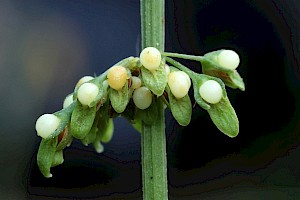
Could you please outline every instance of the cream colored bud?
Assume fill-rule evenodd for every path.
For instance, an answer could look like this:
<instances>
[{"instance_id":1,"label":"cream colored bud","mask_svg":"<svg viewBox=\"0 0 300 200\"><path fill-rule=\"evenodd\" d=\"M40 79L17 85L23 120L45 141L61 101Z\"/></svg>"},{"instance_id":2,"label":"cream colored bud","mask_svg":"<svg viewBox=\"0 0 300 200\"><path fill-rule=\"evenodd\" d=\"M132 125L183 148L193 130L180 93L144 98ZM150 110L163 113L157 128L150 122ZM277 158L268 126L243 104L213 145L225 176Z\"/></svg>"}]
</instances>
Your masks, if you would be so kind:
<instances>
[{"instance_id":1,"label":"cream colored bud","mask_svg":"<svg viewBox=\"0 0 300 200\"><path fill-rule=\"evenodd\" d=\"M73 94L69 94L71 95L68 95L65 99L63 103L63 108L66 108L73 103Z\"/></svg>"},{"instance_id":2,"label":"cream colored bud","mask_svg":"<svg viewBox=\"0 0 300 200\"><path fill-rule=\"evenodd\" d=\"M77 82L76 87L78 87L84 83L85 83L95 78L91 76L85 76L83 77Z\"/></svg>"},{"instance_id":3,"label":"cream colored bud","mask_svg":"<svg viewBox=\"0 0 300 200\"><path fill-rule=\"evenodd\" d=\"M78 99L82 105L88 105L95 100L99 92L99 89L95 84L91 83L84 83L79 87L77 95Z\"/></svg>"},{"instance_id":4,"label":"cream colored bud","mask_svg":"<svg viewBox=\"0 0 300 200\"><path fill-rule=\"evenodd\" d=\"M200 95L205 101L209 103L214 104L218 103L221 99L223 95L222 90L222 89L221 85L217 82L213 80L209 80L205 82L200 86L199 91Z\"/></svg>"},{"instance_id":5,"label":"cream colored bud","mask_svg":"<svg viewBox=\"0 0 300 200\"><path fill-rule=\"evenodd\" d=\"M37 135L38 135L43 138L47 138L52 134L54 133L57 128L58 128L60 123L60 119L56 116L52 114L44 114L38 118L36 122L35 129L36 127Z\"/></svg>"},{"instance_id":6,"label":"cream colored bud","mask_svg":"<svg viewBox=\"0 0 300 200\"><path fill-rule=\"evenodd\" d=\"M140 54L140 61L144 67L151 71L153 71L159 68L161 61L161 54L159 50L153 47L148 47L144 49L143 49L141 53Z\"/></svg>"},{"instance_id":7,"label":"cream colored bud","mask_svg":"<svg viewBox=\"0 0 300 200\"><path fill-rule=\"evenodd\" d=\"M217 59L220 66L233 70L237 68L240 62L240 60L239 56L235 51L229 50L224 50L218 55L218 59Z\"/></svg>"},{"instance_id":8,"label":"cream colored bud","mask_svg":"<svg viewBox=\"0 0 300 200\"><path fill-rule=\"evenodd\" d=\"M135 88L133 95L133 99L134 103L138 108L143 110L147 108L151 105L152 101L152 94L150 90L146 87L141 87L136 89Z\"/></svg>"},{"instance_id":9,"label":"cream colored bud","mask_svg":"<svg viewBox=\"0 0 300 200\"><path fill-rule=\"evenodd\" d=\"M172 71L168 76L168 84L173 95L178 99L183 97L187 95L190 87L191 85L191 81L189 77L185 72L181 71Z\"/></svg>"},{"instance_id":10,"label":"cream colored bud","mask_svg":"<svg viewBox=\"0 0 300 200\"><path fill-rule=\"evenodd\" d=\"M140 78L135 76L132 76L131 78L132 84L132 86L131 84L132 89L136 89L140 87L141 87L142 83Z\"/></svg>"},{"instance_id":11,"label":"cream colored bud","mask_svg":"<svg viewBox=\"0 0 300 200\"><path fill-rule=\"evenodd\" d=\"M125 84L127 80L127 72L125 67L121 66L112 66L108 71L107 75L108 83L110 87L116 90L121 90Z\"/></svg>"}]
</instances>

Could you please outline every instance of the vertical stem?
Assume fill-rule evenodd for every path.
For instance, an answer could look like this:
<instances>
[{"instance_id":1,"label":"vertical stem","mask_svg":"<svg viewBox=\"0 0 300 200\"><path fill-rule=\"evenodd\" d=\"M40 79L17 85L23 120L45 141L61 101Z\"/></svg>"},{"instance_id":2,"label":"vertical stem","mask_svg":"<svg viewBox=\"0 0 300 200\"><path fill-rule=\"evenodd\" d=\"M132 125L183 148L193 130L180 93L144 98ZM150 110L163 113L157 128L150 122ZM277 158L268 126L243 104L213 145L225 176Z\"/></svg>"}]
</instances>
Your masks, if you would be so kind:
<instances>
[{"instance_id":1,"label":"vertical stem","mask_svg":"<svg viewBox=\"0 0 300 200\"><path fill-rule=\"evenodd\" d=\"M142 49L146 47L151 46L155 47L161 51L162 52L164 51L165 39L165 5L164 0L141 0L141 25L142 45Z\"/></svg>"},{"instance_id":2,"label":"vertical stem","mask_svg":"<svg viewBox=\"0 0 300 200\"><path fill-rule=\"evenodd\" d=\"M159 113L155 122L153 125L149 125L143 124L143 128L141 140L142 150L142 168L143 190L143 196L144 200L168 200L167 171L166 146L165 128L164 109L163 101L159 98L155 103ZM142 49L149 46L155 47L162 52L164 51L165 39L165 31L164 0L141 0L141 23Z\"/></svg>"}]
</instances>

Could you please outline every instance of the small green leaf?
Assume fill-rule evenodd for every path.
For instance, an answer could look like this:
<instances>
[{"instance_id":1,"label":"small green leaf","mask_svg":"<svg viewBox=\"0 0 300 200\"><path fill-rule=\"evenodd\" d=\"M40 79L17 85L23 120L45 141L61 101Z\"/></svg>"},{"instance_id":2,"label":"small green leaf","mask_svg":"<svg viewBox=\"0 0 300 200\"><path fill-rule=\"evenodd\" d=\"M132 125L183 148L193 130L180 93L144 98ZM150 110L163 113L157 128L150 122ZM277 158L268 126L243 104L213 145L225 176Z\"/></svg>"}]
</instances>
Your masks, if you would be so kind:
<instances>
[{"instance_id":1,"label":"small green leaf","mask_svg":"<svg viewBox=\"0 0 300 200\"><path fill-rule=\"evenodd\" d=\"M162 95L164 91L167 84L167 76L166 72L164 68L164 64L162 63L157 70L156 70L152 72L147 69L143 66L141 67L142 77L144 85L150 89L155 95L160 96Z\"/></svg>"},{"instance_id":2,"label":"small green leaf","mask_svg":"<svg viewBox=\"0 0 300 200\"><path fill-rule=\"evenodd\" d=\"M178 99L173 95L168 86L166 87L167 91L169 100L169 104L172 114L178 123L183 126L187 126L190 122L192 114L192 106L191 101L188 95L188 94L185 96L179 99Z\"/></svg>"},{"instance_id":3,"label":"small green leaf","mask_svg":"<svg viewBox=\"0 0 300 200\"><path fill-rule=\"evenodd\" d=\"M67 126L66 127L62 133L61 134L63 135L59 135L58 138L59 140L60 136L61 138L60 142L58 139L58 143L56 150L56 151L60 151L64 149L65 147L70 145L72 141L72 135L69 130L71 129L69 128L71 127Z\"/></svg>"},{"instance_id":4,"label":"small green leaf","mask_svg":"<svg viewBox=\"0 0 300 200\"><path fill-rule=\"evenodd\" d=\"M104 151L104 147L101 143L100 141L94 141L93 145L97 153L102 153Z\"/></svg>"},{"instance_id":5,"label":"small green leaf","mask_svg":"<svg viewBox=\"0 0 300 200\"><path fill-rule=\"evenodd\" d=\"M137 131L141 133L142 127L142 123L141 119L137 118L136 116L136 112L137 108L132 100L133 99L131 99L127 106L125 110L121 115L128 120Z\"/></svg>"},{"instance_id":6,"label":"small green leaf","mask_svg":"<svg viewBox=\"0 0 300 200\"><path fill-rule=\"evenodd\" d=\"M97 132L98 131L97 124L96 120L95 120L93 125L88 134L81 140L84 145L87 146L95 141Z\"/></svg>"},{"instance_id":7,"label":"small green leaf","mask_svg":"<svg viewBox=\"0 0 300 200\"><path fill-rule=\"evenodd\" d=\"M101 130L100 129L101 137L100 141L104 143L108 143L111 139L113 135L114 129L113 119L111 118L109 118L108 122L106 127L102 127L104 128Z\"/></svg>"},{"instance_id":8,"label":"small green leaf","mask_svg":"<svg viewBox=\"0 0 300 200\"><path fill-rule=\"evenodd\" d=\"M130 98L129 89L128 91L128 86L127 82L126 82L122 89L123 90L118 91L111 88L109 90L109 97L111 104L113 108L117 113L121 113L125 110Z\"/></svg>"},{"instance_id":9,"label":"small green leaf","mask_svg":"<svg viewBox=\"0 0 300 200\"><path fill-rule=\"evenodd\" d=\"M156 105L158 100L157 100L154 96L151 104L147 109L143 110L137 108L136 111L136 118L140 119L141 120L146 124L148 125L152 125L155 121L157 117L158 113L157 107Z\"/></svg>"},{"instance_id":10,"label":"small green leaf","mask_svg":"<svg viewBox=\"0 0 300 200\"><path fill-rule=\"evenodd\" d=\"M142 120L140 119L136 119L131 122L131 123L135 130L137 130L141 135L142 131Z\"/></svg>"},{"instance_id":11,"label":"small green leaf","mask_svg":"<svg viewBox=\"0 0 300 200\"><path fill-rule=\"evenodd\" d=\"M42 139L42 140L40 144L37 156L37 163L40 170L44 177L48 178L52 177L52 174L50 173L50 169L52 165L53 160L55 155L58 138L56 137L52 139Z\"/></svg>"},{"instance_id":12,"label":"small green leaf","mask_svg":"<svg viewBox=\"0 0 300 200\"><path fill-rule=\"evenodd\" d=\"M52 162L51 167L54 167L63 163L64 159L63 156L63 152L61 149L60 151L56 151L53 158Z\"/></svg>"},{"instance_id":13,"label":"small green leaf","mask_svg":"<svg viewBox=\"0 0 300 200\"><path fill-rule=\"evenodd\" d=\"M98 122L97 125L97 129L96 138L93 146L98 145L97 141L98 142L104 142L106 143L110 141L112 137L114 128L113 121L113 119L109 117L110 104L108 100L107 102L102 105L99 109L97 113Z\"/></svg>"},{"instance_id":14,"label":"small green leaf","mask_svg":"<svg viewBox=\"0 0 300 200\"><path fill-rule=\"evenodd\" d=\"M237 136L239 131L239 122L236 114L234 109L231 104L227 96L225 98L224 96L220 102L216 104L212 104L210 109L208 110L207 110L213 122L221 132L222 132L226 135L232 138Z\"/></svg>"},{"instance_id":15,"label":"small green leaf","mask_svg":"<svg viewBox=\"0 0 300 200\"><path fill-rule=\"evenodd\" d=\"M134 120L135 116L136 109L137 109L132 99L131 98L125 110L121 115L121 116L125 118L130 122Z\"/></svg>"},{"instance_id":16,"label":"small green leaf","mask_svg":"<svg viewBox=\"0 0 300 200\"><path fill-rule=\"evenodd\" d=\"M71 117L71 124L70 124L72 136L78 139L83 139L89 132L92 127L95 118L96 112L96 106L89 108L91 107L81 105L79 102L74 109L74 110Z\"/></svg>"}]
</instances>

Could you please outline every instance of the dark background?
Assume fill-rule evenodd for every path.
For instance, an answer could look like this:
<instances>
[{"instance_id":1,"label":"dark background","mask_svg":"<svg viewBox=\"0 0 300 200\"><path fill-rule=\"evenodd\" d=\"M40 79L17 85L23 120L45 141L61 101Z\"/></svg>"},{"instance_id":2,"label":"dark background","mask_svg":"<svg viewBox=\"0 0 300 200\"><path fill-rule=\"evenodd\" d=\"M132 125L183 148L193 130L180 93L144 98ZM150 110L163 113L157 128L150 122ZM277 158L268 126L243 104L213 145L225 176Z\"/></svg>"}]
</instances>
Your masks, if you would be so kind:
<instances>
[{"instance_id":1,"label":"dark background","mask_svg":"<svg viewBox=\"0 0 300 200\"><path fill-rule=\"evenodd\" d=\"M232 140L219 132L211 122L206 112L195 106L190 126L181 127L175 122L170 113L166 111L166 125L169 185L169 199L300 199L299 97L300 91L300 73L299 58L300 52L299 29L299 3L295 0L286 1L282 0L264 1L254 0L208 0L170 1L166 0L166 51L200 55L210 51L225 48L236 50L240 54L241 64L238 70L246 84L246 92L229 89L227 91L240 120L240 135ZM64 97L71 92L78 79L85 75L98 75L121 59L132 55L137 56L140 51L140 21L138 0L119 0L85 1L81 0L13 1L0 1L0 50L1 102L0 193L1 199L141 199L140 135L130 126L125 119L119 118L115 120L115 134L111 142L105 145L105 151L102 155L95 153L92 147L85 147L77 141L64 151L65 160L63 164L52 169L53 178L47 179L40 174L36 164L36 156L40 139L36 134L34 127L36 119L43 113L52 113L61 109ZM181 61L195 71L200 72L200 64L195 62Z\"/></svg>"}]
</instances>

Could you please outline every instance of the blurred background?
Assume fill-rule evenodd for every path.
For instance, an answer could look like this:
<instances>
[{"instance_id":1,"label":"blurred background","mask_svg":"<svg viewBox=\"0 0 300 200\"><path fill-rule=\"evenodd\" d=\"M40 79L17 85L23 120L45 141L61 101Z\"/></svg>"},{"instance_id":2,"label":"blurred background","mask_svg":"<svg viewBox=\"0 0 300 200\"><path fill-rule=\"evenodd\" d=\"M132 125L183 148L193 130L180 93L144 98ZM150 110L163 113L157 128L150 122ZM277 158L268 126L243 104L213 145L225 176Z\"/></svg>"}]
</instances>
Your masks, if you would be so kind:
<instances>
[{"instance_id":1,"label":"blurred background","mask_svg":"<svg viewBox=\"0 0 300 200\"><path fill-rule=\"evenodd\" d=\"M240 133L238 137L231 139L219 132L211 122L206 112L195 106L191 123L188 127L180 127L167 110L166 121L169 190L170 199L298 199L300 195L300 130L299 96L300 92L300 59L299 20L300 3L296 0L276 0L270 1L248 0L206 0L172 1L166 0L166 51L190 54L202 55L207 52L223 48L233 49L239 52L242 62L238 70L246 84L246 92L228 89L228 94L240 120ZM53 178L47 179L42 176L36 164L36 156L40 140L34 129L36 119L44 113L52 113L61 109L64 98L73 91L74 86L81 77L87 75L99 75L115 63L128 56L137 56L140 51L140 20L138 0L72 0L49 0L39 1L1 0L0 5L0 45L1 107L0 118L1 122L0 171L0 199L141 199L140 135L122 118L116 118L114 136L111 142L105 145L105 151L101 155L94 152L93 147L86 147L76 140L64 152L65 163L52 169ZM199 62L181 61L195 71L202 72Z\"/></svg>"}]
</instances>

